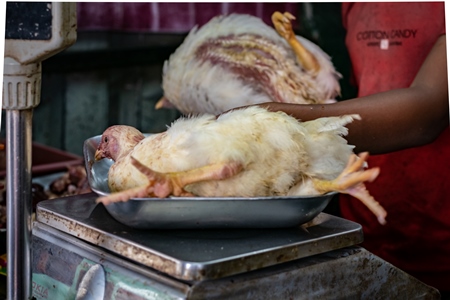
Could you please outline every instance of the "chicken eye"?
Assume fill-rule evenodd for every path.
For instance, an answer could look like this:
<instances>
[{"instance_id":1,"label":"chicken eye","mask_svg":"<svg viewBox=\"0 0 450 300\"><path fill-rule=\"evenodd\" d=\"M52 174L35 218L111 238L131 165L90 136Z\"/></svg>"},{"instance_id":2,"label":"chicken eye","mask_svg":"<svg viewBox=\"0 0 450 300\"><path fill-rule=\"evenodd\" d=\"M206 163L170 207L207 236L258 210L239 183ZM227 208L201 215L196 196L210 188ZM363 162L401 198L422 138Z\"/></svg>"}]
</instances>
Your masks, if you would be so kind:
<instances>
[{"instance_id":1,"label":"chicken eye","mask_svg":"<svg viewBox=\"0 0 450 300\"><path fill-rule=\"evenodd\" d=\"M108 141L108 137L105 137L104 140L105 143L109 142Z\"/></svg>"}]
</instances>

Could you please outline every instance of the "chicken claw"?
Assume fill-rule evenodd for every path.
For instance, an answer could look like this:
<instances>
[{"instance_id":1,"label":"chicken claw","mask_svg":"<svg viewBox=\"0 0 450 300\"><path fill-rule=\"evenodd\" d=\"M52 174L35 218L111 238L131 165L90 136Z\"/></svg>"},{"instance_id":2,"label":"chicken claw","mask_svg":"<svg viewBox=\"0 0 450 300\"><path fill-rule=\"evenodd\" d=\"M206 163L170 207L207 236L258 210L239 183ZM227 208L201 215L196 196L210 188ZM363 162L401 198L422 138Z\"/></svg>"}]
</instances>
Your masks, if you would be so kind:
<instances>
[{"instance_id":1,"label":"chicken claw","mask_svg":"<svg viewBox=\"0 0 450 300\"><path fill-rule=\"evenodd\" d=\"M309 71L313 72L313 74L317 74L320 69L320 66L315 56L302 45L297 38L292 28L291 21L296 19L293 15L288 12L286 12L283 14L279 12L274 12L272 15L272 21L276 30L280 36L284 38L288 42L291 47L304 68Z\"/></svg>"},{"instance_id":2,"label":"chicken claw","mask_svg":"<svg viewBox=\"0 0 450 300\"><path fill-rule=\"evenodd\" d=\"M287 40L294 38L295 38L295 35L292 29L291 20L295 20L296 18L291 13L287 12L283 14L279 12L274 12L272 15L272 21L275 27L275 28L280 35Z\"/></svg>"},{"instance_id":3,"label":"chicken claw","mask_svg":"<svg viewBox=\"0 0 450 300\"><path fill-rule=\"evenodd\" d=\"M150 180L148 185L126 190L106 196L98 197L97 203L101 202L105 205L116 202L124 202L132 198L152 197L165 198L170 195L177 196L193 196L192 194L184 190L185 186L193 183L210 180L221 180L229 178L239 173L243 168L242 164L237 162L225 163L218 163L205 166L200 168L179 172L163 173L152 170L131 156L131 163Z\"/></svg>"},{"instance_id":4,"label":"chicken claw","mask_svg":"<svg viewBox=\"0 0 450 300\"><path fill-rule=\"evenodd\" d=\"M319 191L323 193L334 191L351 195L358 199L366 205L377 217L380 224L386 224L386 219L387 213L384 209L368 192L364 184L365 180L371 182L376 179L379 173L379 168L372 168L364 171L364 165L369 155L367 152L362 152L359 156L353 155L350 158L346 167L340 175L336 179L329 181L317 179L313 179L314 186Z\"/></svg>"}]
</instances>

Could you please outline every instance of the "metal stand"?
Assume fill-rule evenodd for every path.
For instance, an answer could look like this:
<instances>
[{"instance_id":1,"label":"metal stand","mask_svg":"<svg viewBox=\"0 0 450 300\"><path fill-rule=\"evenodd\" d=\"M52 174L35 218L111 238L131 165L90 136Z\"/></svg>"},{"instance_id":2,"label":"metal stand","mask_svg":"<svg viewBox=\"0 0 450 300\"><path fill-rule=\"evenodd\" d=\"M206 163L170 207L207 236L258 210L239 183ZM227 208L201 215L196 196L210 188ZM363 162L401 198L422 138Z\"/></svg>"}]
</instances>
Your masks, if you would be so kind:
<instances>
[{"instance_id":1,"label":"metal stand","mask_svg":"<svg viewBox=\"0 0 450 300\"><path fill-rule=\"evenodd\" d=\"M28 299L31 294L31 264L30 260L31 214L31 129L32 110L26 110L20 111L16 110L7 111L7 137L8 143L6 149L8 157L14 157L7 162L7 213L9 218L7 220L7 239L8 267L7 271L8 293L8 299Z\"/></svg>"},{"instance_id":2,"label":"metal stand","mask_svg":"<svg viewBox=\"0 0 450 300\"><path fill-rule=\"evenodd\" d=\"M6 135L7 141L6 145L7 165L6 185L7 191L7 244L8 264L7 273L8 299L29 299L31 295L31 264L30 260L31 254L30 246L31 234L31 206L32 200L31 193L32 127L32 109L39 104L40 96L41 64L32 64L23 66L11 59L5 59L4 70L4 98L3 107L6 111Z\"/></svg>"},{"instance_id":3,"label":"metal stand","mask_svg":"<svg viewBox=\"0 0 450 300\"><path fill-rule=\"evenodd\" d=\"M76 40L76 3L28 3L8 2L7 8L3 92L3 107L6 111L6 140L7 173L6 177L7 197L7 293L8 299L22 300L31 298L31 219L32 195L31 191L32 141L32 117L33 109L40 103L41 73L41 61L63 50L73 44ZM42 24L29 22L30 15L47 16ZM27 36L20 35L21 31L33 33ZM50 25L46 20L52 20ZM42 30L46 33L41 35Z\"/></svg>"}]
</instances>

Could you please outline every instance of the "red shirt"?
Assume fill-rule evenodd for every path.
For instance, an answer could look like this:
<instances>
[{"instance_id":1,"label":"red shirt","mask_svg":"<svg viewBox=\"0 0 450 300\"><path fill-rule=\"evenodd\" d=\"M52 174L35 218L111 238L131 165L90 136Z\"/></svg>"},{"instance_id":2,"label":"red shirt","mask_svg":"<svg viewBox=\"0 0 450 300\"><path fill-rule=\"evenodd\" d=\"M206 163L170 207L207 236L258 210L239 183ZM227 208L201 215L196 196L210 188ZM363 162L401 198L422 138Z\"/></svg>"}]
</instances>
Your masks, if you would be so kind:
<instances>
[{"instance_id":1,"label":"red shirt","mask_svg":"<svg viewBox=\"0 0 450 300\"><path fill-rule=\"evenodd\" d=\"M360 223L363 227L365 238L363 246L375 254L426 283L442 290L450 290L450 132L448 127L432 144L382 155L374 155L369 160L369 166L379 166L381 170L379 177L372 183L367 184L368 191L384 206L388 213L387 225L382 226L367 208L355 199L343 195L340 202L343 217ZM352 63L354 80L358 87L358 97L398 88L404 88L410 85L424 60L440 35L445 34L444 2L433 2L361 3L344 3L342 7L344 25L347 29L346 43Z\"/></svg>"}]
</instances>

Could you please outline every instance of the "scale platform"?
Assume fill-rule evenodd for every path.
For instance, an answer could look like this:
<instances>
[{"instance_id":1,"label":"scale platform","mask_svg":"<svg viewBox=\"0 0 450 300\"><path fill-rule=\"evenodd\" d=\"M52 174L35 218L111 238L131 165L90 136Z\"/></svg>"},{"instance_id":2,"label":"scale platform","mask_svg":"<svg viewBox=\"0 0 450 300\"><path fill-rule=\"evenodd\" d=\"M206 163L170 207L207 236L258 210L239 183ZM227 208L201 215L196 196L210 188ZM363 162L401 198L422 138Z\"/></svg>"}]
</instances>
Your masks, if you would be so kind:
<instances>
[{"instance_id":1,"label":"scale platform","mask_svg":"<svg viewBox=\"0 0 450 300\"><path fill-rule=\"evenodd\" d=\"M359 224L327 214L322 213L306 224L293 228L267 229L202 229L150 230L134 229L120 223L111 217L102 204L96 204L97 194L92 193L40 202L37 207L36 216L37 221L126 258L144 265L183 281L200 281L220 278L263 268L358 244L363 241L362 229Z\"/></svg>"}]
</instances>

